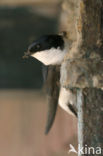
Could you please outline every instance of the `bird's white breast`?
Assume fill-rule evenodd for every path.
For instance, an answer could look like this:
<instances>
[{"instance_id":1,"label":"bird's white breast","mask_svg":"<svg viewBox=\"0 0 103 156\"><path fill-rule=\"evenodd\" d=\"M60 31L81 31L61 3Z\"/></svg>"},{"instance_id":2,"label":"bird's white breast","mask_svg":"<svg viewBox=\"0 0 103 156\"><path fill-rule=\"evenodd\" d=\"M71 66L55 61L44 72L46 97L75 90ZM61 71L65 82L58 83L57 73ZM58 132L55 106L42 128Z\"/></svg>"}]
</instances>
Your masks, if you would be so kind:
<instances>
[{"instance_id":1,"label":"bird's white breast","mask_svg":"<svg viewBox=\"0 0 103 156\"><path fill-rule=\"evenodd\" d=\"M54 48L47 50L38 52L32 55L32 57L33 57L37 59L42 62L42 63L46 65L50 65L61 64L62 60L63 62L64 56L66 52L64 49L64 51L59 48L55 49L56 48Z\"/></svg>"}]
</instances>

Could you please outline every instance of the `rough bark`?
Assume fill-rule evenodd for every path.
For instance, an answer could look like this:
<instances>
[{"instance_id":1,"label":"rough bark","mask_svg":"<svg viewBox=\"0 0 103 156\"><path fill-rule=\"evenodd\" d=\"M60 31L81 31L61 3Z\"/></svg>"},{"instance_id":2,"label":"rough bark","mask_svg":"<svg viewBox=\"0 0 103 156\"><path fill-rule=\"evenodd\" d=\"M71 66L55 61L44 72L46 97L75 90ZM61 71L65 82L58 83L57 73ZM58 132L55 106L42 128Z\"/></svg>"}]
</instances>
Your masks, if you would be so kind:
<instances>
[{"instance_id":1,"label":"rough bark","mask_svg":"<svg viewBox=\"0 0 103 156\"><path fill-rule=\"evenodd\" d=\"M72 43L71 50L69 50L67 56L66 56L62 65L61 72L61 85L67 88L77 88L77 97L78 119L78 143L79 143L81 147L85 147L86 144L88 148L89 147L94 147L95 151L97 146L103 148L103 90L102 92L103 86L103 70L102 72L103 64L103 10L103 4L102 0L80 0L76 1L73 1L74 6L75 9L72 10L72 15L74 15L75 22L75 30L72 30L72 27L69 26L70 23L67 23L66 27L69 28L66 30L70 33L75 32L76 37L72 39ZM64 7L67 3L69 7L65 7L64 10L68 15L68 19L70 19L70 14L68 13L68 9L69 9L72 2L67 0L65 1L64 2ZM68 42L70 38L71 39L68 34ZM78 153L79 156L83 155L83 154ZM71 20L72 24L74 24L74 21ZM90 154L85 154L85 155L89 155ZM93 155L97 155L96 153Z\"/></svg>"}]
</instances>

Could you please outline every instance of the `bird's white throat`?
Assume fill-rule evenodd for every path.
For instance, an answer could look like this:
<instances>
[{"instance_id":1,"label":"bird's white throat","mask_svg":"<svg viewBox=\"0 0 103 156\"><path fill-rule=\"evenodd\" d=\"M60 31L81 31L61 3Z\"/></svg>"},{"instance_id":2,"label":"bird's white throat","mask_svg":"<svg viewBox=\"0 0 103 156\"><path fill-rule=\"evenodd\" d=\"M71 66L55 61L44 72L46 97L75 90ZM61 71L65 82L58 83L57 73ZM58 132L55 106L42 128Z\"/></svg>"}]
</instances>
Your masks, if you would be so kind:
<instances>
[{"instance_id":1,"label":"bird's white throat","mask_svg":"<svg viewBox=\"0 0 103 156\"><path fill-rule=\"evenodd\" d=\"M32 56L33 57L37 59L43 63L43 64L48 65L52 65L61 64L62 60L63 61L66 51L64 50L59 49L61 48L54 49L56 48L52 48L48 50L47 50L34 53Z\"/></svg>"}]
</instances>

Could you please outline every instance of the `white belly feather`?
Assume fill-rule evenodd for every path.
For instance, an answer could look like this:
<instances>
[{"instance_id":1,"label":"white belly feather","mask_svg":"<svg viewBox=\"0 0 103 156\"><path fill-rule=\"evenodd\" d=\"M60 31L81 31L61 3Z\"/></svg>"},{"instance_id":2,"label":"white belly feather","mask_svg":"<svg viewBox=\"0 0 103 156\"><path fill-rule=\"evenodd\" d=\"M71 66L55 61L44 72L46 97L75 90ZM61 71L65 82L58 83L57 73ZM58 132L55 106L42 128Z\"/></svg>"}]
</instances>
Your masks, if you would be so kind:
<instances>
[{"instance_id":1,"label":"white belly feather","mask_svg":"<svg viewBox=\"0 0 103 156\"><path fill-rule=\"evenodd\" d=\"M43 64L48 65L52 65L61 64L62 60L63 61L65 53L67 52L65 51L63 51L58 48L59 49L57 49L51 48L53 49L38 52L32 55L32 57L33 57L37 59L43 63Z\"/></svg>"}]
</instances>

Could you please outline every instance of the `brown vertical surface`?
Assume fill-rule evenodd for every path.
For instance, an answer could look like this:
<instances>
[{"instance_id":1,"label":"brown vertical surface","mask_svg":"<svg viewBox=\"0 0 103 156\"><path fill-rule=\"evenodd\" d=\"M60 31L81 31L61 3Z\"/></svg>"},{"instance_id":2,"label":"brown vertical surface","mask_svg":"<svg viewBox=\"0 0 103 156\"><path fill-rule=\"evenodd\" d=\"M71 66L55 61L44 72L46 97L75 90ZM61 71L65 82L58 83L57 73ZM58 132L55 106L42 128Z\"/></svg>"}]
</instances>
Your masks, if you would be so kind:
<instances>
[{"instance_id":1,"label":"brown vertical surface","mask_svg":"<svg viewBox=\"0 0 103 156\"><path fill-rule=\"evenodd\" d=\"M84 89L84 105L83 109L84 113L83 116L84 124L83 128L84 140L84 144L90 146L97 147L101 147L102 149L103 145L103 101L102 103L103 99L103 91L102 91L99 89Z\"/></svg>"},{"instance_id":2,"label":"brown vertical surface","mask_svg":"<svg viewBox=\"0 0 103 156\"><path fill-rule=\"evenodd\" d=\"M47 136L44 134L45 130L46 117L47 109L47 103L45 94L39 91L31 90L33 91L14 90L2 91L4 90L0 91L0 156L52 156L50 155L59 156L61 155L68 156L69 144L72 143L76 146L74 143L76 139L76 121L75 117L74 119L59 108L58 109L55 121L53 126L51 130Z\"/></svg>"}]
</instances>

